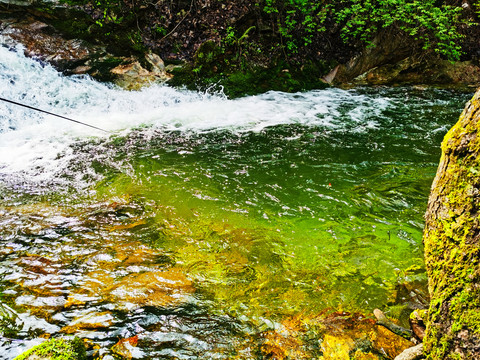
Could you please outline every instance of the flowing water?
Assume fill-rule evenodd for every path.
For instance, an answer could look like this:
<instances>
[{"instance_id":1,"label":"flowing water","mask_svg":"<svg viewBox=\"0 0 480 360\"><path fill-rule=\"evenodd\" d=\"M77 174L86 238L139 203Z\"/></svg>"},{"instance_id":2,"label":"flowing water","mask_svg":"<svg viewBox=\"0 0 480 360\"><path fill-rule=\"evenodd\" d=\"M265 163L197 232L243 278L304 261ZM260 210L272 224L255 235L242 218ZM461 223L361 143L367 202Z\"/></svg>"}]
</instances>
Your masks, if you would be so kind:
<instances>
[{"instance_id":1,"label":"flowing water","mask_svg":"<svg viewBox=\"0 0 480 360\"><path fill-rule=\"evenodd\" d=\"M107 359L115 353L136 359L250 359L276 356L286 348L292 358L312 358L327 351L319 334L328 334L327 318L370 319L374 308L381 308L394 317L426 300L421 237L427 198L440 155L439 145L445 133L454 124L471 93L429 89L397 88L331 89L292 94L274 92L229 101L220 93L200 93L155 86L132 93L82 77L64 77L48 66L23 57L21 49L0 48L0 96L76 119L109 130L109 134L9 104L0 103L0 329L0 359L11 359L45 337L73 334L93 341L92 353Z\"/></svg>"}]
</instances>

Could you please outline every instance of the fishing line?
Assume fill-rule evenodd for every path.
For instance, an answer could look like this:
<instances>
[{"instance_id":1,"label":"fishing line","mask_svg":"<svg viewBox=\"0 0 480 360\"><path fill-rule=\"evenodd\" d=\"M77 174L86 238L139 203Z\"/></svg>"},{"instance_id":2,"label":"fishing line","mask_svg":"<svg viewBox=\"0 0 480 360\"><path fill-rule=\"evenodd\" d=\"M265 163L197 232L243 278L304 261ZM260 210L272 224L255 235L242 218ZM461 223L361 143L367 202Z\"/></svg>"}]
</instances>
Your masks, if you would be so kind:
<instances>
[{"instance_id":1,"label":"fishing line","mask_svg":"<svg viewBox=\"0 0 480 360\"><path fill-rule=\"evenodd\" d=\"M83 122L76 120L60 115L53 113L37 108L17 102L3 98L0 97L0 100L9 103L27 108L33 110L55 116L69 121L93 128L104 132L109 133L109 131L103 129Z\"/></svg>"}]
</instances>

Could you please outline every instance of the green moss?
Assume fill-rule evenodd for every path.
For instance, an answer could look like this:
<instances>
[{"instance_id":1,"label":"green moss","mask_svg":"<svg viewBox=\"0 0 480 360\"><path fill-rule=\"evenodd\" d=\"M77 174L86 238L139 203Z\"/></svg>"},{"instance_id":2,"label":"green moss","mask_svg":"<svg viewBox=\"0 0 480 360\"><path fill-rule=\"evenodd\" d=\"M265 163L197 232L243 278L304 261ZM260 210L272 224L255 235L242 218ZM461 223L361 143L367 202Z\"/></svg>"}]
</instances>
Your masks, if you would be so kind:
<instances>
[{"instance_id":1,"label":"green moss","mask_svg":"<svg viewBox=\"0 0 480 360\"><path fill-rule=\"evenodd\" d=\"M410 319L414 320L421 319L423 320L427 318L428 313L427 310L423 309L418 309L411 312L410 317Z\"/></svg>"},{"instance_id":2,"label":"green moss","mask_svg":"<svg viewBox=\"0 0 480 360\"><path fill-rule=\"evenodd\" d=\"M223 89L224 93L231 98L235 98L247 95L254 95L271 90L287 92L294 92L324 88L329 86L319 79L327 72L328 65L323 63L306 65L300 68L280 61L268 68L261 67L252 63L241 67L229 61L226 55L217 48L211 48L209 53L203 47L198 51L194 63L173 71L174 78L168 83L172 86L185 86L189 89L205 91L215 85L219 89Z\"/></svg>"},{"instance_id":3,"label":"green moss","mask_svg":"<svg viewBox=\"0 0 480 360\"><path fill-rule=\"evenodd\" d=\"M28 350L14 359L15 360L25 360L43 358L41 359L56 360L82 360L86 359L86 353L84 344L82 340L78 338L71 339L73 340L63 339L52 339L42 343Z\"/></svg>"},{"instance_id":4,"label":"green moss","mask_svg":"<svg viewBox=\"0 0 480 360\"><path fill-rule=\"evenodd\" d=\"M479 166L477 155L480 148L480 140L476 135L480 125L475 117L478 100L474 97L469 111L465 111L458 122L447 134L442 144L443 153L439 170L444 170L437 175L432 192L435 196L438 209L434 222L427 222L424 236L426 265L429 278L429 288L432 299L429 311L425 344L429 359L443 359L448 354L449 360L457 357L450 353L453 339L458 332L465 330L473 336L480 337L480 290L477 285L480 281L480 271L479 267L480 251L476 233L479 227L479 197L477 190L480 179L479 173L475 170Z\"/></svg>"}]
</instances>

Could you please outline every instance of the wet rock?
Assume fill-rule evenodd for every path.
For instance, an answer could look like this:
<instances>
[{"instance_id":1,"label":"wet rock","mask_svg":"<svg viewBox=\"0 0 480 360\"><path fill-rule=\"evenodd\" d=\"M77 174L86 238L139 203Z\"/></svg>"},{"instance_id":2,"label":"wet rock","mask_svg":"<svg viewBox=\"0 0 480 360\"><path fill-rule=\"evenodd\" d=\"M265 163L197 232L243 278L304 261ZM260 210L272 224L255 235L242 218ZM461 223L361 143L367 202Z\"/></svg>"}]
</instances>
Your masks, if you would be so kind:
<instances>
[{"instance_id":1,"label":"wet rock","mask_svg":"<svg viewBox=\"0 0 480 360\"><path fill-rule=\"evenodd\" d=\"M375 354L368 352L370 353L365 353L359 350L357 350L354 354L352 360L379 360L379 356Z\"/></svg>"},{"instance_id":2,"label":"wet rock","mask_svg":"<svg viewBox=\"0 0 480 360\"><path fill-rule=\"evenodd\" d=\"M419 341L423 341L424 335L425 337L426 326L424 320L425 320L427 316L427 312L424 310L415 310L410 316L409 322L413 332L415 336Z\"/></svg>"},{"instance_id":3,"label":"wet rock","mask_svg":"<svg viewBox=\"0 0 480 360\"><path fill-rule=\"evenodd\" d=\"M352 80L352 83L356 85L384 85L407 84L446 85L464 86L477 84L480 80L480 66L470 61L456 62L454 63L434 57L418 59L414 57L409 57L397 62L376 66Z\"/></svg>"},{"instance_id":4,"label":"wet rock","mask_svg":"<svg viewBox=\"0 0 480 360\"><path fill-rule=\"evenodd\" d=\"M110 70L124 61L123 57L118 57L108 53L105 46L96 44L70 36L66 35L59 31L52 25L57 17L47 12L39 12L30 6L27 11L14 12L11 19L0 19L0 27L2 35L2 43L11 47L21 44L24 48L25 55L50 64L60 71L68 75L73 74L88 74L100 80L107 81L113 80ZM58 18L69 18L73 20L75 16L68 13L68 9L64 9L67 13L58 15ZM83 20L75 19L77 23ZM51 13L57 11L52 8ZM70 27L75 25L69 24Z\"/></svg>"},{"instance_id":5,"label":"wet rock","mask_svg":"<svg viewBox=\"0 0 480 360\"><path fill-rule=\"evenodd\" d=\"M423 344L419 344L415 346L407 349L402 352L401 354L396 357L395 356L395 360L418 360L423 358Z\"/></svg>"},{"instance_id":6,"label":"wet rock","mask_svg":"<svg viewBox=\"0 0 480 360\"><path fill-rule=\"evenodd\" d=\"M77 338L72 339L52 339L44 342L28 350L14 359L15 360L82 360L86 359L86 354L85 347L82 340Z\"/></svg>"},{"instance_id":7,"label":"wet rock","mask_svg":"<svg viewBox=\"0 0 480 360\"><path fill-rule=\"evenodd\" d=\"M157 55L152 53L145 54L145 59L148 61L152 68L151 72L143 67L138 60L132 59L130 63L119 65L110 71L117 77L115 83L121 87L128 90L136 90L154 83L163 83L171 79L173 76L166 71L163 60Z\"/></svg>"},{"instance_id":8,"label":"wet rock","mask_svg":"<svg viewBox=\"0 0 480 360\"><path fill-rule=\"evenodd\" d=\"M74 74L77 75L84 74L88 73L92 68L92 66L84 65L80 65L82 66L78 66L71 71L73 75Z\"/></svg>"},{"instance_id":9,"label":"wet rock","mask_svg":"<svg viewBox=\"0 0 480 360\"><path fill-rule=\"evenodd\" d=\"M264 341L261 347L261 351L266 357L276 359L310 359L315 358L321 360L370 360L393 359L406 349L412 347L413 343L394 334L382 327L375 325L375 321L357 314L341 313L334 313L327 316L322 315L314 316L297 315L286 319L279 324L276 324L275 329L263 333ZM312 346L312 339L318 339L318 346Z\"/></svg>"},{"instance_id":10,"label":"wet rock","mask_svg":"<svg viewBox=\"0 0 480 360\"><path fill-rule=\"evenodd\" d=\"M413 334L411 330L400 326L389 319L388 319L382 311L378 309L374 309L374 314L377 319L377 325L379 325L383 326L395 334L404 338L409 339L413 336Z\"/></svg>"},{"instance_id":11,"label":"wet rock","mask_svg":"<svg viewBox=\"0 0 480 360\"><path fill-rule=\"evenodd\" d=\"M25 48L24 52L27 56L48 62L61 70L65 70L71 68L75 68L76 64L85 62L90 58L92 54L100 50L88 45L83 41L74 39L66 40L49 25L39 21L35 21L23 20L25 21L16 22L7 27L3 32L10 40L10 44L17 43L21 43Z\"/></svg>"},{"instance_id":12,"label":"wet rock","mask_svg":"<svg viewBox=\"0 0 480 360\"><path fill-rule=\"evenodd\" d=\"M166 69L165 66L164 61L158 55L151 52L150 52L145 55L145 59L150 63L152 67L152 71L159 74L164 73Z\"/></svg>"},{"instance_id":13,"label":"wet rock","mask_svg":"<svg viewBox=\"0 0 480 360\"><path fill-rule=\"evenodd\" d=\"M335 336L327 334L323 339L321 346L323 356L320 357L321 360L350 360L350 351L354 349L355 344L353 339L347 336Z\"/></svg>"}]
</instances>

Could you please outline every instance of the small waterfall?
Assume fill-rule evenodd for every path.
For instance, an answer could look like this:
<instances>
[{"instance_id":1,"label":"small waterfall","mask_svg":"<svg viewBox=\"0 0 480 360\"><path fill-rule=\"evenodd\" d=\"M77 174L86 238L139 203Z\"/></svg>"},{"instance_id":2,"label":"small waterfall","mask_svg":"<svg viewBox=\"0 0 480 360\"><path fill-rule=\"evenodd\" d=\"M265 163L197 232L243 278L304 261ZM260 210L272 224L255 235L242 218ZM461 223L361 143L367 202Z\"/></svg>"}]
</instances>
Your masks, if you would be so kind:
<instances>
[{"instance_id":1,"label":"small waterfall","mask_svg":"<svg viewBox=\"0 0 480 360\"><path fill-rule=\"evenodd\" d=\"M20 46L13 49L0 46L0 95L5 98L61 115L121 134L139 127L147 127L158 129L201 132L224 129L236 132L260 131L266 127L284 124L322 125L331 129L344 129L354 123L357 130L376 126L375 121L368 120L366 114L381 111L390 105L388 98L374 98L351 91L335 89L296 94L270 92L262 95L230 100L220 93L212 94L173 89L167 86L154 85L137 92L124 91L110 84L103 84L84 76L65 77L50 66L25 57ZM41 181L53 176L73 154L68 147L79 139L105 137L101 132L51 116L9 104L0 102L0 174L12 174L21 172ZM344 103L354 104L348 114L349 121L345 122L339 109ZM35 169L42 168L41 174Z\"/></svg>"}]
</instances>

